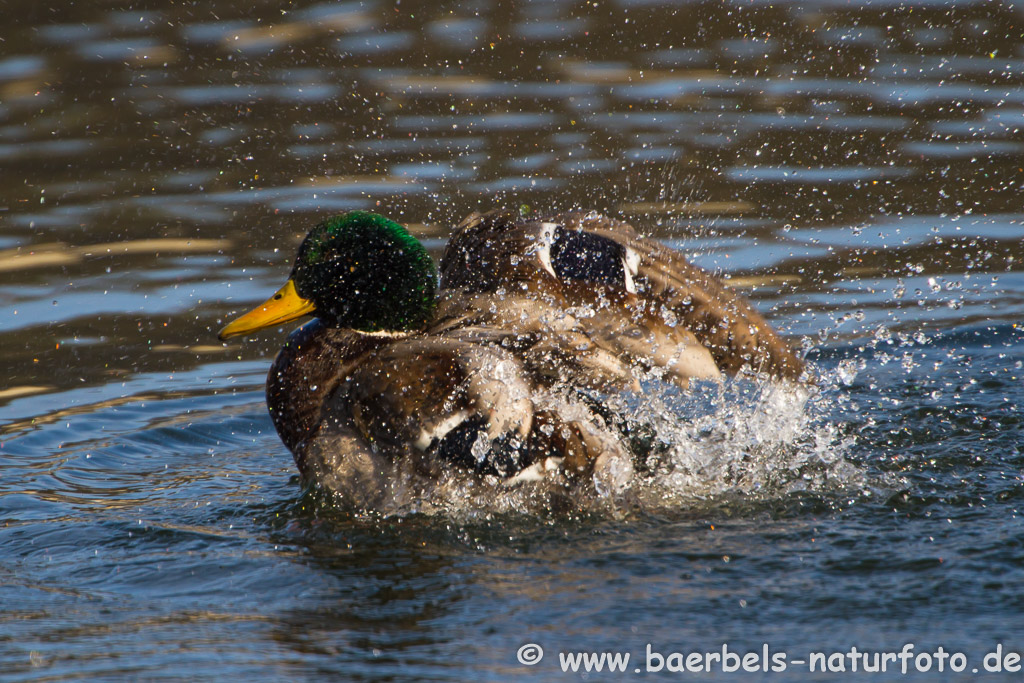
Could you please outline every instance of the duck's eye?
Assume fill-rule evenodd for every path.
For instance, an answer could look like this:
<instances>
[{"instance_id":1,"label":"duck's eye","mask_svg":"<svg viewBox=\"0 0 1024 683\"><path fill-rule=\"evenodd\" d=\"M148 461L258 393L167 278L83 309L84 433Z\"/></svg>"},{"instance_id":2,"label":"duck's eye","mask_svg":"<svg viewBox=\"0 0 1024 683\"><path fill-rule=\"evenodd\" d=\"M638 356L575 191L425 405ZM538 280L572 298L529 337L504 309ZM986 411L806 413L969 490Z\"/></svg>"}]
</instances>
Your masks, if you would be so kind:
<instances>
[{"instance_id":1,"label":"duck's eye","mask_svg":"<svg viewBox=\"0 0 1024 683\"><path fill-rule=\"evenodd\" d=\"M275 300L280 300L283 296L282 294L278 293L272 298Z\"/></svg>"}]
</instances>

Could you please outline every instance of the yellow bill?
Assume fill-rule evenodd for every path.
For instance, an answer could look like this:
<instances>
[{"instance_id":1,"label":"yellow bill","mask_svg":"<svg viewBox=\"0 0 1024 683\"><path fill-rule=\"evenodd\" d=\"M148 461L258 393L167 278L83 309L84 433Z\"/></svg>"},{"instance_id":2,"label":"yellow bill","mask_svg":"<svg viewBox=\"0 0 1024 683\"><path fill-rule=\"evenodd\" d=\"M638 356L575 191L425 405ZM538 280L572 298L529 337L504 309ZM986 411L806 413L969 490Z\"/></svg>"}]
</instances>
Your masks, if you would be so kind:
<instances>
[{"instance_id":1,"label":"yellow bill","mask_svg":"<svg viewBox=\"0 0 1024 683\"><path fill-rule=\"evenodd\" d=\"M313 302L300 296L297 291L293 280L289 279L273 296L261 305L236 319L220 330L217 337L221 340L225 340L231 337L248 334L264 328L285 323L297 319L314 311L315 306Z\"/></svg>"}]
</instances>

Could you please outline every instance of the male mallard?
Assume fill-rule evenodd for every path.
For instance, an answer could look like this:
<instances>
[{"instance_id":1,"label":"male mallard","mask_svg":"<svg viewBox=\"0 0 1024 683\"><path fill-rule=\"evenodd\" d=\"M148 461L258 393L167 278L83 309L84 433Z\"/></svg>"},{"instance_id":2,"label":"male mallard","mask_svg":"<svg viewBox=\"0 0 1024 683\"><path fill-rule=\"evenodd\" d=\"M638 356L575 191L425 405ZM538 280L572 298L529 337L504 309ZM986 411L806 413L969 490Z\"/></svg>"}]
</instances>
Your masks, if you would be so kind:
<instances>
[{"instance_id":1,"label":"male mallard","mask_svg":"<svg viewBox=\"0 0 1024 683\"><path fill-rule=\"evenodd\" d=\"M291 333L268 373L267 403L276 428L305 478L362 506L381 501L399 465L433 478L447 468L466 468L514 482L551 476L592 483L600 491L618 490L633 473L629 437L602 405L601 393L638 386L637 376L649 371L684 387L691 378L717 378L745 367L777 377L795 379L802 373L802 362L750 304L672 249L638 235L630 225L593 213L569 213L541 219L500 212L471 215L457 227L442 258L439 296L435 296L436 270L426 250L402 226L379 215L358 211L330 218L312 229L300 246L289 280L268 301L221 329L221 340L313 314L316 318Z\"/></svg>"}]
</instances>

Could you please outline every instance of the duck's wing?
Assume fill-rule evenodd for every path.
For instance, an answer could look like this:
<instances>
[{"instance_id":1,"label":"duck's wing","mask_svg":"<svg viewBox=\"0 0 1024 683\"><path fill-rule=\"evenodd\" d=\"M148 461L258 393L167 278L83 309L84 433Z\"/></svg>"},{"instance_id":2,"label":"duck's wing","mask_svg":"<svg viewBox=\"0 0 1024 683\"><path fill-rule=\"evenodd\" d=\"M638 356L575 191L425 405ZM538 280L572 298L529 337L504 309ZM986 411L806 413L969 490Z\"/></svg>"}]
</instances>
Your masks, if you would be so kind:
<instances>
[{"instance_id":1,"label":"duck's wing","mask_svg":"<svg viewBox=\"0 0 1024 683\"><path fill-rule=\"evenodd\" d=\"M474 213L466 217L455 229L442 257L440 267L440 286L442 290L459 290L472 293L484 292L493 293L505 290L514 284L532 287L534 291L543 292L557 286L558 279L550 260L550 247L557 224L552 222L519 220L514 213L498 211Z\"/></svg>"},{"instance_id":2,"label":"duck's wing","mask_svg":"<svg viewBox=\"0 0 1024 683\"><path fill-rule=\"evenodd\" d=\"M558 219L524 221L512 213L472 214L457 227L441 261L441 301L431 333L459 334L460 326L504 332L506 345L513 344L540 381L603 388L635 385L634 366L662 368L670 379L684 385L692 378L717 378L720 373L712 356L685 327L665 323L663 314L637 297L624 246L599 235L565 227Z\"/></svg>"},{"instance_id":3,"label":"duck's wing","mask_svg":"<svg viewBox=\"0 0 1024 683\"><path fill-rule=\"evenodd\" d=\"M475 468L505 474L521 469L533 420L531 390L517 357L497 346L435 336L419 336L387 345L368 355L326 408L326 419L350 419L355 429L379 449L401 457L422 459L428 469L447 460L477 459L461 463Z\"/></svg>"},{"instance_id":4,"label":"duck's wing","mask_svg":"<svg viewBox=\"0 0 1024 683\"><path fill-rule=\"evenodd\" d=\"M316 471L341 469L358 481L372 482L367 472L373 461L406 462L421 474L436 478L450 464L501 477L512 477L535 464L541 467L548 458L559 459L570 476L589 473L604 480L628 467L629 457L615 433L597 416L577 405L571 407L535 385L532 375L518 355L489 339L473 338L470 328L459 328L459 334L413 335L381 346L363 355L324 403L320 417L321 424L304 456L312 460L306 468ZM361 455L337 465L335 444L345 444L347 450ZM352 487L339 480L332 488L348 491Z\"/></svg>"},{"instance_id":5,"label":"duck's wing","mask_svg":"<svg viewBox=\"0 0 1024 683\"><path fill-rule=\"evenodd\" d=\"M622 246L626 251L625 263L634 265L633 282L640 298L671 313L670 317L694 334L699 342L709 350L720 368L725 372L734 373L745 366L777 377L796 379L803 373L804 364L790 346L745 298L726 286L709 272L686 261L682 254L654 240L641 237L626 223L593 214L569 214L563 217L567 228L604 238Z\"/></svg>"},{"instance_id":6,"label":"duck's wing","mask_svg":"<svg viewBox=\"0 0 1024 683\"><path fill-rule=\"evenodd\" d=\"M687 262L681 254L655 241L639 236L631 225L593 213L567 213L543 219L522 220L511 213L471 214L456 230L441 262L441 289L552 299L581 323L580 329L596 346L633 363L665 369L670 377L683 384L690 377L716 377L719 371L733 373L745 366L780 377L798 378L804 366L788 345L744 298L723 285L711 274Z\"/></svg>"},{"instance_id":7,"label":"duck's wing","mask_svg":"<svg viewBox=\"0 0 1024 683\"><path fill-rule=\"evenodd\" d=\"M620 354L595 343L585 325L572 314L561 295L521 290L517 286L510 291L474 292L465 289L443 290L434 323L426 333L473 343L496 344L512 352L524 361L532 382L546 386L558 383L601 389L607 389L630 384L633 380L631 366Z\"/></svg>"}]
</instances>

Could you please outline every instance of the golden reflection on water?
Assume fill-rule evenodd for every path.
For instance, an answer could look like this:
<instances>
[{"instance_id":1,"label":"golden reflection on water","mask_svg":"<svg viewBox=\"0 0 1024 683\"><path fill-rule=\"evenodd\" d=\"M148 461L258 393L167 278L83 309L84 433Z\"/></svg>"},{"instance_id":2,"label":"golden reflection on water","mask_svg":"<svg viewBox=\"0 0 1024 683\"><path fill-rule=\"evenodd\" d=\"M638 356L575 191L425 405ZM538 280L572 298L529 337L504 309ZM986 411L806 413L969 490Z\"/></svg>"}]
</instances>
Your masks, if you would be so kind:
<instances>
[{"instance_id":1,"label":"golden reflection on water","mask_svg":"<svg viewBox=\"0 0 1024 683\"><path fill-rule=\"evenodd\" d=\"M0 251L0 272L13 271L78 263L84 258L91 257L144 254L148 255L196 253L210 252L219 253L229 249L232 244L231 240L223 239L202 239L190 240L170 238L153 238L116 242L101 243L75 247L57 243L34 245L31 250L19 248Z\"/></svg>"},{"instance_id":2,"label":"golden reflection on water","mask_svg":"<svg viewBox=\"0 0 1024 683\"><path fill-rule=\"evenodd\" d=\"M72 388L69 374L91 386L108 380L103 368L145 370L204 362L224 314L254 300L288 268L297 236L323 215L356 208L381 211L412 226L436 253L453 224L470 212L498 205L527 206L541 213L575 207L612 212L687 251L779 313L796 310L798 299L826 299L833 284L883 278L891 291L905 278L1014 271L1024 259L1020 242L1024 93L1017 8L1000 2L959 2L948 6L748 5L721 3L482 4L471 12L422 2L271 6L220 2L200 11L176 5L144 10L115 4L96 14L66 7L55 22L20 14L0 67L0 160L10 181L0 184L0 314L7 367L0 380L6 402L16 387ZM910 235L910 244L850 240L844 232L882 221L880 230ZM273 352L272 341L245 344L246 358ZM993 216L994 224L971 238L977 216ZM897 224L908 217L920 219L912 229ZM946 238L950 225L965 232Z\"/></svg>"},{"instance_id":3,"label":"golden reflection on water","mask_svg":"<svg viewBox=\"0 0 1024 683\"><path fill-rule=\"evenodd\" d=\"M7 0L0 60L0 444L2 507L5 673L53 680L193 673L202 677L393 679L522 676L513 652L536 629L546 649L632 648L643 640L696 647L726 636L831 646L880 645L916 637L982 652L1019 624L1019 500L1020 321L1023 317L1024 14L1010 1L748 3L744 2L377 2L42 3ZM726 499L667 520L450 520L351 518L305 497L262 405L264 374L284 330L225 347L213 340L230 312L261 300L283 279L306 228L331 212L371 208L408 224L436 255L458 219L496 204L535 210L596 209L627 219L743 289L776 325L842 366L834 426L855 434L858 461L923 482L897 498L849 503L811 494L791 500ZM898 605L898 619L877 614L877 604Z\"/></svg>"}]
</instances>

